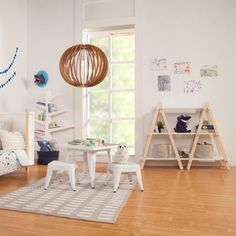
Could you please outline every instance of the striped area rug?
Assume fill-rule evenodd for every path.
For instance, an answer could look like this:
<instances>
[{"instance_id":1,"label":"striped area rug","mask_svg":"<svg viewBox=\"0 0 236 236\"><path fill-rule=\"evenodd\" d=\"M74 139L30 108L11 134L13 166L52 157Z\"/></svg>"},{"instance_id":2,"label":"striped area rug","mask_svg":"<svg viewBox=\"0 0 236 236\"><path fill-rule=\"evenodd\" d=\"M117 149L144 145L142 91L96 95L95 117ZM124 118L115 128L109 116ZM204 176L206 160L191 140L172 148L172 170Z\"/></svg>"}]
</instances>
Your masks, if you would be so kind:
<instances>
[{"instance_id":1,"label":"striped area rug","mask_svg":"<svg viewBox=\"0 0 236 236\"><path fill-rule=\"evenodd\" d=\"M11 193L0 198L0 208L4 209L27 212L43 214L70 218L109 223L115 223L120 211L125 204L132 192L133 186L129 184L128 178L126 176L122 176L121 182L117 193L113 193L111 183L104 187L106 173L97 173L96 176L95 189L91 189L89 179L87 176L81 176L79 180L79 184L76 185L77 191L71 191L69 180L66 175L56 176L51 182L48 189L44 191L45 178L39 180L31 184L21 188Z\"/></svg>"}]
</instances>

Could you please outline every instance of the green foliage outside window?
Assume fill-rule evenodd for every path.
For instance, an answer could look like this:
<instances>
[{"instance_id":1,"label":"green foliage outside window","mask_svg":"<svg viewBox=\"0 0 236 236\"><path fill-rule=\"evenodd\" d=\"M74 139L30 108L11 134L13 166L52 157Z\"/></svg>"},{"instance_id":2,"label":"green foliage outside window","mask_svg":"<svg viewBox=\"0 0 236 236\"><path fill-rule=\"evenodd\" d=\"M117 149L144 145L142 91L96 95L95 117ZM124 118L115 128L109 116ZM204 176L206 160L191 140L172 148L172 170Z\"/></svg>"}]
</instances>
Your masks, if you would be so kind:
<instances>
[{"instance_id":1,"label":"green foliage outside window","mask_svg":"<svg viewBox=\"0 0 236 236\"><path fill-rule=\"evenodd\" d=\"M89 89L89 127L89 137L94 137L103 139L107 142L118 143L124 141L129 145L134 146L135 138L135 127L134 123L135 109L135 98L134 94L135 80L135 72L134 61L135 57L134 52L134 35L132 34L125 35L117 34L111 34L113 35L97 36L89 36L89 43L99 47L104 51L110 61L108 74L104 81L98 85ZM129 153L134 155L134 148L130 148Z\"/></svg>"}]
</instances>

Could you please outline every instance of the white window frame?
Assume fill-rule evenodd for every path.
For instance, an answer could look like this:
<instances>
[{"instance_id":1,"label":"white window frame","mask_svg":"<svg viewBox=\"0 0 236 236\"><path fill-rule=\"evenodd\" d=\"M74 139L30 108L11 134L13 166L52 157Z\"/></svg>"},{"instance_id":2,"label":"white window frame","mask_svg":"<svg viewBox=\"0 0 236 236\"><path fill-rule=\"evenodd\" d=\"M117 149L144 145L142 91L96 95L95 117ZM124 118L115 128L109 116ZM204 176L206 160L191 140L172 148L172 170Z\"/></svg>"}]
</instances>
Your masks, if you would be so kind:
<instances>
[{"instance_id":1,"label":"white window frame","mask_svg":"<svg viewBox=\"0 0 236 236\"><path fill-rule=\"evenodd\" d=\"M126 64L130 63L135 65L135 58L131 61L112 61L111 44L112 40L112 35L126 35L131 34L135 36L135 33L133 27L132 29L118 30L87 32L85 34L85 42L88 43L89 41L89 35L94 36L94 35L99 36L99 35L106 36L106 34L109 38L109 56L108 60L109 66L108 74L109 78L109 85L108 89L102 89L91 91L90 92L88 87L88 90L87 88L85 93L86 109L86 116L85 129L86 137L88 137L89 133L89 123L91 119L90 120L89 107L89 93L105 93L109 95L108 114L109 114L108 118L99 118L99 120L106 121L108 121L109 125L109 142L112 143L112 125L113 121L122 120L132 120L134 123L134 145L128 145L129 148L134 148L134 154L135 152L135 111L133 117L119 117L113 118L112 115L112 94L118 92L133 92L134 94L134 101L135 99L135 82L134 84L134 88L126 89L112 89L112 70L110 65L115 64ZM134 103L134 107L135 109L135 105Z\"/></svg>"}]
</instances>

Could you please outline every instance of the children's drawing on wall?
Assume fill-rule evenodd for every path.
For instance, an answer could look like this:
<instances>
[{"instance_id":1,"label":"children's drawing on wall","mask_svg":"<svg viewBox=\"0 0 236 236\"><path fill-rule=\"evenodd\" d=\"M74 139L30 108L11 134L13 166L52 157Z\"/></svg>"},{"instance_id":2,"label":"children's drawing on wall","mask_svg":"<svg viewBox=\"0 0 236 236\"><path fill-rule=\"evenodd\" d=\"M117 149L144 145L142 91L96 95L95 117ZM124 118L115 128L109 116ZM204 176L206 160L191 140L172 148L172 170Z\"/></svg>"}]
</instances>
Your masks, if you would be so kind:
<instances>
[{"instance_id":1,"label":"children's drawing on wall","mask_svg":"<svg viewBox=\"0 0 236 236\"><path fill-rule=\"evenodd\" d=\"M0 88L4 88L16 75L16 74L15 70L13 73L10 72L12 67L13 67L14 64L17 56L18 51L18 47L17 46L14 54L9 64L6 68L2 69L0 67L0 76L2 75L6 75L8 78L4 80L5 81L0 83ZM12 74L8 76L7 74L11 73L9 74Z\"/></svg>"},{"instance_id":2,"label":"children's drawing on wall","mask_svg":"<svg viewBox=\"0 0 236 236\"><path fill-rule=\"evenodd\" d=\"M216 65L202 65L200 69L200 76L203 77L217 77L218 75L218 66Z\"/></svg>"},{"instance_id":3,"label":"children's drawing on wall","mask_svg":"<svg viewBox=\"0 0 236 236\"><path fill-rule=\"evenodd\" d=\"M187 80L189 81L184 81L184 93L193 93L200 92L202 87L201 81L199 80Z\"/></svg>"},{"instance_id":4,"label":"children's drawing on wall","mask_svg":"<svg viewBox=\"0 0 236 236\"><path fill-rule=\"evenodd\" d=\"M154 58L151 62L151 70L158 71L163 70L167 70L167 59L165 58L157 59L159 58Z\"/></svg>"},{"instance_id":5,"label":"children's drawing on wall","mask_svg":"<svg viewBox=\"0 0 236 236\"><path fill-rule=\"evenodd\" d=\"M163 91L161 92L165 91L169 91L171 90L170 77L169 75L159 75L158 78L158 91Z\"/></svg>"},{"instance_id":6,"label":"children's drawing on wall","mask_svg":"<svg viewBox=\"0 0 236 236\"><path fill-rule=\"evenodd\" d=\"M191 62L176 62L178 63L174 63L174 74L189 74L191 71Z\"/></svg>"}]
</instances>

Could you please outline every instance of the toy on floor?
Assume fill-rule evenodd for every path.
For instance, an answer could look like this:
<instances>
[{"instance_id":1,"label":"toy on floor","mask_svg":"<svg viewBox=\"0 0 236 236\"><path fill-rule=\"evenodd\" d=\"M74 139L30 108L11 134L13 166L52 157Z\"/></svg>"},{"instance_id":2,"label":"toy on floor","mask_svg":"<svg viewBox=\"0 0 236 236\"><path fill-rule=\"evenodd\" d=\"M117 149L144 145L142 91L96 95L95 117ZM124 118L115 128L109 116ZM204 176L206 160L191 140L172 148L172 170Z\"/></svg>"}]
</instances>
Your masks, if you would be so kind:
<instances>
[{"instance_id":1,"label":"toy on floor","mask_svg":"<svg viewBox=\"0 0 236 236\"><path fill-rule=\"evenodd\" d=\"M177 120L178 120L176 126L176 128L174 128L175 132L182 133L188 133L192 131L189 129L187 129L187 124L186 124L189 119L191 119L191 116L183 114L179 116L178 115Z\"/></svg>"},{"instance_id":2,"label":"toy on floor","mask_svg":"<svg viewBox=\"0 0 236 236\"><path fill-rule=\"evenodd\" d=\"M126 143L120 143L115 154L115 161L120 164L127 164L128 162L129 156L128 149Z\"/></svg>"}]
</instances>

